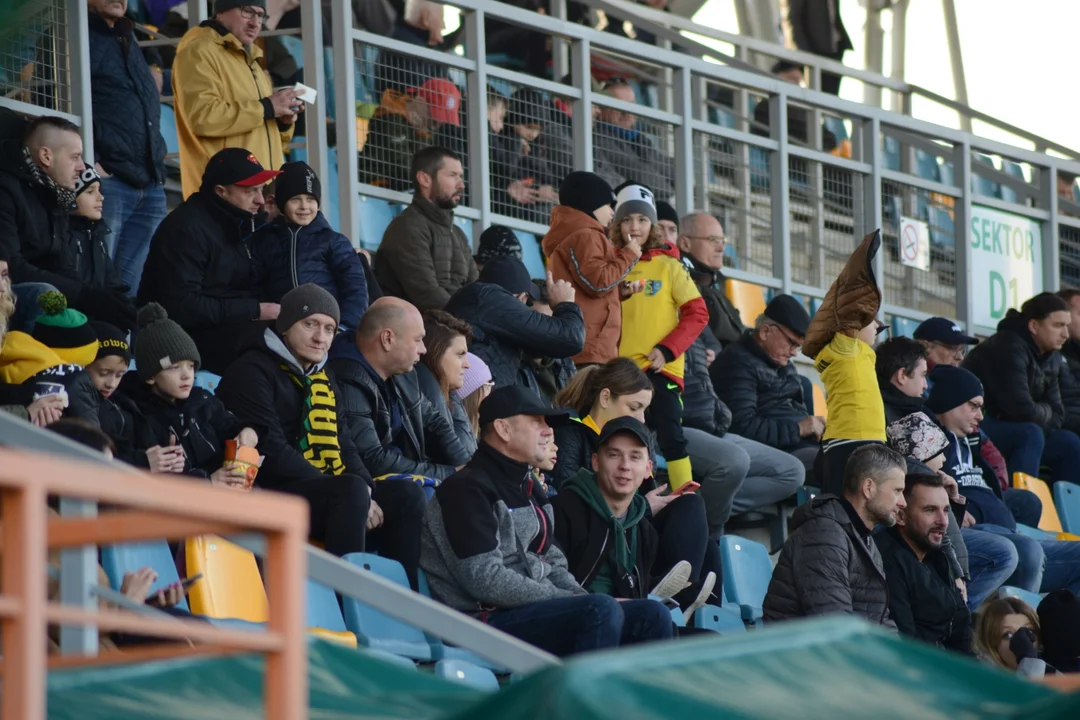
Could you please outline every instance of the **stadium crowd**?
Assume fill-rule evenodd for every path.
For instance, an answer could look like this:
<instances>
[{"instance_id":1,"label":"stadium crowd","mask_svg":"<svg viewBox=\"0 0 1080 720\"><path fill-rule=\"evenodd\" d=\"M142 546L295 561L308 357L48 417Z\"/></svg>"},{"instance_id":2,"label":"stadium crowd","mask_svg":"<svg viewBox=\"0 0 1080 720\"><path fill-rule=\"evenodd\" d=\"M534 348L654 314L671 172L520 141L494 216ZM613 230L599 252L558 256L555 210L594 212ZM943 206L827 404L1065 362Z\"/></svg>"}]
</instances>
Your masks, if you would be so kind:
<instances>
[{"instance_id":1,"label":"stadium crowd","mask_svg":"<svg viewBox=\"0 0 1080 720\"><path fill-rule=\"evenodd\" d=\"M22 138L4 144L0 183L0 405L37 426L80 421L106 435L117 459L155 473L174 473L236 492L252 491L251 476L229 461L228 446L255 448L262 459L253 487L302 496L310 505L311 537L333 554L373 551L402 563L414 590L423 569L435 599L559 655L692 634L696 609L721 602L719 539L732 516L787 502L805 485L824 490L796 508L764 603L765 622L834 613L853 614L917 639L1026 673L1078 670L1080 541L1032 538L1043 508L1037 496L1010 483L1014 472L1066 482L1080 476L1080 292L1041 293L1008 312L992 337L980 342L946 318L929 318L908 338L881 339L881 295L871 268L881 235L864 238L813 317L796 297L777 293L758 318L744 318L724 293L724 230L716 217L672 205L642 134L618 124L603 149L616 180L583 170L553 176L527 197L544 203L546 278L531 278L512 230L493 225L480 236L476 253L453 217L467 190L465 168L439 123L455 125L457 96L438 78L425 79L404 99L395 175L414 197L390 224L372 261L323 215L321 179L304 162L285 162L283 150L304 107L295 89L273 90L254 43L267 15L261 0L215 0L213 18L186 33L171 64L185 201L166 215L155 74L133 42L124 3L91 0L92 102L113 110L95 126L96 164L84 163L79 128L56 116L33 119ZM510 98L507 117L521 161L539 162L550 149L523 104ZM826 387L827 408L815 408L794 359L806 354ZM1003 584L1047 596L1038 610L995 593ZM671 607L682 610L690 628L673 628ZM508 195L523 198L515 176L506 177ZM213 393L200 379L221 376Z\"/></svg>"}]
</instances>

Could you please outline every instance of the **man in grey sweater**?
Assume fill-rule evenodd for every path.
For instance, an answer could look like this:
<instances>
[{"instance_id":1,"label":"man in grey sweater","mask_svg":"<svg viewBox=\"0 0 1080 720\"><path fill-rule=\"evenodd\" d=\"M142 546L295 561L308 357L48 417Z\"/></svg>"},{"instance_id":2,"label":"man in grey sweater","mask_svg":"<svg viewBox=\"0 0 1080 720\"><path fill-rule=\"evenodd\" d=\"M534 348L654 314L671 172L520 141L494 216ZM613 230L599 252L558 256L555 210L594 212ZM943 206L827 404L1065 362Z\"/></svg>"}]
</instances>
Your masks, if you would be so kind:
<instances>
[{"instance_id":1,"label":"man in grey sweater","mask_svg":"<svg viewBox=\"0 0 1080 720\"><path fill-rule=\"evenodd\" d=\"M897 514L906 506L904 498L906 462L901 455L883 444L870 444L856 450L849 459L844 476L843 497L820 495L799 507L791 518L794 530L782 550L765 598L763 608L765 622L832 614L856 615L896 631L888 611L888 588L881 555L871 536L872 529L879 524L891 527L896 523Z\"/></svg>"},{"instance_id":2,"label":"man in grey sweater","mask_svg":"<svg viewBox=\"0 0 1080 720\"><path fill-rule=\"evenodd\" d=\"M541 484L532 471L550 457L553 432L550 425L568 421L567 412L552 409L527 388L508 386L494 390L480 408L480 446L466 467L442 483L429 503L421 534L421 567L426 571L433 597L452 607L470 614L507 633L559 656L646 641L672 638L673 630L670 613L662 604L651 600L618 601L608 595L589 595L568 571L566 558L554 542L554 515Z\"/></svg>"}]
</instances>

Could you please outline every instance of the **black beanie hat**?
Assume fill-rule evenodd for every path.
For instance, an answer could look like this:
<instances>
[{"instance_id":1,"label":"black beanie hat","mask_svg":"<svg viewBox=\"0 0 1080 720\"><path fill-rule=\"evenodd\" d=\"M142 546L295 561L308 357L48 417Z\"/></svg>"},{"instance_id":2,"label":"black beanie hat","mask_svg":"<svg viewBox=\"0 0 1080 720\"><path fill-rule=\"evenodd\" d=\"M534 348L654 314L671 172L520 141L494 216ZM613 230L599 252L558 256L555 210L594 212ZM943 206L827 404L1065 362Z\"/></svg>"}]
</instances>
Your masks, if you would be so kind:
<instances>
[{"instance_id":1,"label":"black beanie hat","mask_svg":"<svg viewBox=\"0 0 1080 720\"><path fill-rule=\"evenodd\" d=\"M1039 604L1037 611L1041 628L1040 635L1043 647L1043 659L1060 672L1080 672L1080 600L1070 589L1060 589L1047 594Z\"/></svg>"},{"instance_id":2,"label":"black beanie hat","mask_svg":"<svg viewBox=\"0 0 1080 720\"><path fill-rule=\"evenodd\" d=\"M266 4L265 0L215 0L213 7L213 14L215 15L223 13L236 8L245 7L257 7L266 10Z\"/></svg>"},{"instance_id":3,"label":"black beanie hat","mask_svg":"<svg viewBox=\"0 0 1080 720\"><path fill-rule=\"evenodd\" d=\"M169 318L165 309L159 303L150 303L138 310L137 323L139 328L134 345L134 352L138 375L144 381L151 379L160 372L179 362L187 360L194 362L197 371L201 363L201 358L197 347L193 340L179 325Z\"/></svg>"},{"instance_id":4,"label":"black beanie hat","mask_svg":"<svg viewBox=\"0 0 1080 720\"><path fill-rule=\"evenodd\" d=\"M594 173L582 171L575 171L566 176L560 185L559 194L559 204L576 209L590 216L600 207L614 205L616 198L613 189L604 179Z\"/></svg>"},{"instance_id":5,"label":"black beanie hat","mask_svg":"<svg viewBox=\"0 0 1080 720\"><path fill-rule=\"evenodd\" d=\"M984 394L984 389L977 376L966 369L949 365L937 365L927 377L932 383L932 387L925 405L930 410L935 413L942 413L950 411L976 397Z\"/></svg>"},{"instance_id":6,"label":"black beanie hat","mask_svg":"<svg viewBox=\"0 0 1080 720\"><path fill-rule=\"evenodd\" d=\"M131 349L127 339L128 333L108 323L92 320L91 325L96 332L98 340L97 360L107 356L117 356L130 363L132 356Z\"/></svg>"},{"instance_id":7,"label":"black beanie hat","mask_svg":"<svg viewBox=\"0 0 1080 720\"><path fill-rule=\"evenodd\" d=\"M315 172L307 163L300 161L284 163L280 168L281 174L274 180L274 201L280 210L291 199L302 194L312 195L321 206L321 183Z\"/></svg>"},{"instance_id":8,"label":"black beanie hat","mask_svg":"<svg viewBox=\"0 0 1080 720\"><path fill-rule=\"evenodd\" d=\"M100 183L101 179L94 167L91 165L85 168L80 174L76 181L75 192L76 198L89 188L93 183Z\"/></svg>"},{"instance_id":9,"label":"black beanie hat","mask_svg":"<svg viewBox=\"0 0 1080 720\"><path fill-rule=\"evenodd\" d=\"M280 310L276 323L276 329L279 334L284 334L296 323L303 319L315 314L323 314L333 318L336 324L340 324L340 313L339 304L332 294L314 283L307 283L299 286L285 294L280 303Z\"/></svg>"},{"instance_id":10,"label":"black beanie hat","mask_svg":"<svg viewBox=\"0 0 1080 720\"><path fill-rule=\"evenodd\" d=\"M657 220L662 221L666 220L673 222L678 228L680 221L678 214L674 208L668 203L664 201L658 201L656 204Z\"/></svg>"},{"instance_id":11,"label":"black beanie hat","mask_svg":"<svg viewBox=\"0 0 1080 720\"><path fill-rule=\"evenodd\" d=\"M792 296L787 294L778 294L770 301L763 314L768 318L790 330L800 337L805 337L810 324L810 317L805 307L796 299Z\"/></svg>"},{"instance_id":12,"label":"black beanie hat","mask_svg":"<svg viewBox=\"0 0 1080 720\"><path fill-rule=\"evenodd\" d=\"M41 294L37 299L43 313L36 318L32 337L44 345L52 349L67 363L85 366L94 360L97 350L97 336L87 317L83 313L68 306L66 297L58 291L53 290Z\"/></svg>"},{"instance_id":13,"label":"black beanie hat","mask_svg":"<svg viewBox=\"0 0 1080 720\"><path fill-rule=\"evenodd\" d=\"M485 264L497 256L508 255L522 259L522 246L514 231L503 225L492 225L480 234L478 249L474 258L477 264Z\"/></svg>"}]
</instances>

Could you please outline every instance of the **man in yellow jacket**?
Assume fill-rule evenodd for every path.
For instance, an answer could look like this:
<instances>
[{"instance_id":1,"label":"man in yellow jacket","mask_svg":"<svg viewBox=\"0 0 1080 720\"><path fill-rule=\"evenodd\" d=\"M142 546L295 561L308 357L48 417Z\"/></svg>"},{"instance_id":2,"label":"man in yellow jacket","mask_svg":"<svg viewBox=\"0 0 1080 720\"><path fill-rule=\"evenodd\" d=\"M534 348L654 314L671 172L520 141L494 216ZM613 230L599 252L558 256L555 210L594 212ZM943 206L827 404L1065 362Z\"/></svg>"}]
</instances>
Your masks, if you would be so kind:
<instances>
[{"instance_id":1,"label":"man in yellow jacket","mask_svg":"<svg viewBox=\"0 0 1080 720\"><path fill-rule=\"evenodd\" d=\"M173 67L172 80L180 154L183 194L185 199L199 189L206 164L215 153L227 147L246 148L267 169L277 170L284 162L283 149L292 136L297 115L303 107L292 87L273 92L269 77L259 61L263 51L254 44L266 18L266 0L214 0L214 18L188 31L179 44Z\"/></svg>"}]
</instances>

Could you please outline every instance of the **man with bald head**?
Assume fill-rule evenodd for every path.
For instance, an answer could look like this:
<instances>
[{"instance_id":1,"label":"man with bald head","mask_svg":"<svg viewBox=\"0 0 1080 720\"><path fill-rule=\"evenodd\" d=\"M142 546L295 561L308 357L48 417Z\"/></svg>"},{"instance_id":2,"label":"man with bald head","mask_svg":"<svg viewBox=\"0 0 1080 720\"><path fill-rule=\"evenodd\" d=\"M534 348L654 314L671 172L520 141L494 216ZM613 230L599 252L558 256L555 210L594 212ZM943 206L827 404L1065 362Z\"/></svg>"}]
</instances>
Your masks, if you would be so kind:
<instances>
[{"instance_id":1,"label":"man with bald head","mask_svg":"<svg viewBox=\"0 0 1080 720\"><path fill-rule=\"evenodd\" d=\"M44 116L29 123L22 141L6 141L0 149L0 248L9 259L11 280L19 302L10 329L29 331L38 312L36 297L46 290L57 288L67 297L68 304L92 317L131 329L134 325L134 308L121 294L88 285L79 278L76 256L69 245L68 218L75 201L76 188L86 167L79 128L64 118Z\"/></svg>"},{"instance_id":2,"label":"man with bald head","mask_svg":"<svg viewBox=\"0 0 1080 720\"><path fill-rule=\"evenodd\" d=\"M396 481L379 481L381 477L397 475L417 476L418 481L433 487L470 459L450 423L423 395L414 368L425 351L423 318L415 306L399 298L383 297L372 304L361 318L355 334L355 343L342 347L329 364L341 387L339 402L353 442L376 481L377 487Z\"/></svg>"},{"instance_id":3,"label":"man with bald head","mask_svg":"<svg viewBox=\"0 0 1080 720\"><path fill-rule=\"evenodd\" d=\"M727 297L724 288L725 278L722 273L726 241L722 225L716 218L706 212L694 212L682 218L679 225L677 244L696 284L709 310L709 328L721 347L736 342L746 329L738 311Z\"/></svg>"}]
</instances>

